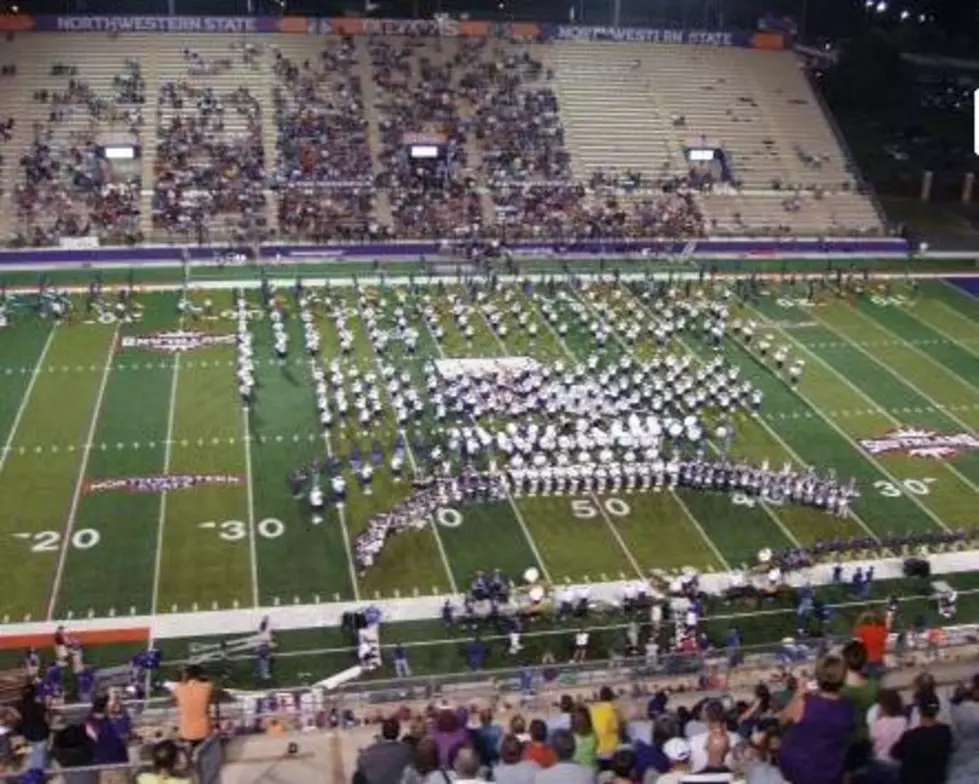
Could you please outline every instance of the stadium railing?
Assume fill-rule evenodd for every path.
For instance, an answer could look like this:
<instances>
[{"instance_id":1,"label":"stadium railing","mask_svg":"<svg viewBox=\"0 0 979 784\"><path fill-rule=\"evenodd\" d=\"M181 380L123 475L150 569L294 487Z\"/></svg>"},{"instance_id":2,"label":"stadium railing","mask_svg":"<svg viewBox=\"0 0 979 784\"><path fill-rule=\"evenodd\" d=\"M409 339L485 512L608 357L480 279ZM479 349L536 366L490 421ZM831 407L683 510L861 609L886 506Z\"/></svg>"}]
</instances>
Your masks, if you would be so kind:
<instances>
[{"instance_id":1,"label":"stadium railing","mask_svg":"<svg viewBox=\"0 0 979 784\"><path fill-rule=\"evenodd\" d=\"M219 724L225 733L238 735L262 731L270 719L304 729L344 726L369 714L380 714L405 705L443 701L461 705L490 700L540 701L558 693L581 690L596 691L599 686L611 686L624 693L674 688L680 683L685 690L712 691L745 688L793 668L805 668L826 651L842 642L842 638L827 638L820 644L807 645L788 641L775 645L747 646L730 650L660 655L654 664L643 656L414 677L395 680L354 681L330 691L318 684L255 691L227 690L230 699L221 702L218 709ZM920 667L922 660L952 662L973 654L979 639L974 630L955 636L947 635L947 644L941 648L925 643L910 648L891 651L889 670L898 670L909 666L909 660ZM129 703L135 726L171 728L176 722L176 709L167 697ZM65 706L66 717L80 719L86 712L85 706Z\"/></svg>"}]
</instances>

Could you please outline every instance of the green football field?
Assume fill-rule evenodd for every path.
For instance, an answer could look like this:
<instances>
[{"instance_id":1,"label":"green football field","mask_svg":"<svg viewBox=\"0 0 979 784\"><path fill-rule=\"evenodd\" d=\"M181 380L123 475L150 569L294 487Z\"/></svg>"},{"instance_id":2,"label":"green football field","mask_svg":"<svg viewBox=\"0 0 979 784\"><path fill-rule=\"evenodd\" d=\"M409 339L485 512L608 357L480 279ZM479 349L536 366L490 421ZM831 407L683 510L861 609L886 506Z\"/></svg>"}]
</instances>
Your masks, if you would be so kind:
<instances>
[{"instance_id":1,"label":"green football field","mask_svg":"<svg viewBox=\"0 0 979 784\"><path fill-rule=\"evenodd\" d=\"M352 476L347 507L315 524L305 502L292 499L289 472L334 453L346 471L355 446L365 456L378 441L389 454L398 432L386 399L384 424L370 432L335 424L327 439L320 428L298 319L287 319L293 356L283 367L273 359L271 329L261 311L257 289L251 291L258 391L250 412L243 409L237 396L234 345L216 345L175 354L126 346L123 338L184 330L231 335L230 291L194 292L194 300L214 299L215 316L180 319L177 291L140 294L143 316L136 324L73 323L54 327L50 321L19 313L0 334L0 570L6 577L0 604L0 622L98 617L428 595L466 586L474 571L499 567L513 577L534 565L553 582L614 580L688 565L713 571L754 561L758 551L826 538L963 528L977 524L979 453L964 439L956 455L917 458L894 450L871 454L857 443L906 428L948 436L975 434L979 424L979 301L948 283L932 280L913 287L903 282L876 286L857 298L819 287L811 302L807 283L772 283L770 291L734 305L734 317L753 318L807 364L800 386L793 389L770 365L729 338L722 347L766 395L761 418L739 415L732 451L753 460L834 467L841 477L855 477L863 493L848 520L804 508L732 501L732 496L686 490L599 497L524 497L442 511L430 527L392 538L375 566L360 576L352 566L350 544L371 517L410 492L410 483L395 483L381 465L370 496L360 493ZM439 346L420 318L408 316L421 335L417 354L409 357L395 340L388 346L391 360L417 380L429 358L526 356L547 362L583 360L595 346L561 292L624 315L634 295L608 278L581 291L538 286L534 297L517 287L514 296L534 309L550 298L570 325L564 340L544 325L533 342L512 324L505 343L481 320L472 341L466 341L447 313L453 284L406 293L409 301L428 292L442 315L445 338ZM161 475L223 475L229 482L158 493L94 489L101 480ZM368 373L378 369L352 287L332 286L330 295L347 299L355 342L351 363ZM617 361L626 351L647 359L656 349L647 333L632 347L616 337L606 345L605 361ZM397 289L387 286L368 290L381 302L382 326L392 328ZM339 337L331 319L317 314L325 360L338 353ZM713 352L691 332L672 348L707 361ZM409 444L425 439L433 424L425 418L407 434ZM505 291L491 295L502 305Z\"/></svg>"}]
</instances>

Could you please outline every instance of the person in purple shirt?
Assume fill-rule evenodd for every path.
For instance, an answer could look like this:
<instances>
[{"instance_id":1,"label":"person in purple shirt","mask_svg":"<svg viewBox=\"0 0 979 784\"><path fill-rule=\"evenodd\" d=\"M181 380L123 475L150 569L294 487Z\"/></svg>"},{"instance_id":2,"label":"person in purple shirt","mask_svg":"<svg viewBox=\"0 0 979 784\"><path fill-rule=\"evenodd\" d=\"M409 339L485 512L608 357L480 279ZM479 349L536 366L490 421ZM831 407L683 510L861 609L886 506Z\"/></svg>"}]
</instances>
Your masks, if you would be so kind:
<instances>
[{"instance_id":1,"label":"person in purple shirt","mask_svg":"<svg viewBox=\"0 0 979 784\"><path fill-rule=\"evenodd\" d=\"M840 784L844 774L844 765L851 738L856 728L856 718L851 704L841 696L846 672L846 664L838 655L825 656L817 665L815 672L817 691L808 692L802 682L782 714L781 719L791 725L786 729L782 742L780 757L780 768L786 779L794 784Z\"/></svg>"},{"instance_id":2,"label":"person in purple shirt","mask_svg":"<svg viewBox=\"0 0 979 784\"><path fill-rule=\"evenodd\" d=\"M469 740L469 736L467 728L468 715L464 709L454 710L447 706L439 711L436 717L434 730L431 735L438 748L440 766L450 768L455 752Z\"/></svg>"}]
</instances>

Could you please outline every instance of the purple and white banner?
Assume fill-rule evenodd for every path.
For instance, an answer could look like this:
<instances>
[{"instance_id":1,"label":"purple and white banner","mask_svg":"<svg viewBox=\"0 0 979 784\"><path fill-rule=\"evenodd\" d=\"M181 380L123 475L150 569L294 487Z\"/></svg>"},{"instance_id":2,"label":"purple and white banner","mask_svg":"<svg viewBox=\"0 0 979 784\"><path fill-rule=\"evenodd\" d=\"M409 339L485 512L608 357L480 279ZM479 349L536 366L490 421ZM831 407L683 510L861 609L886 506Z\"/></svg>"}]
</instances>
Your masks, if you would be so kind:
<instances>
[{"instance_id":1,"label":"purple and white banner","mask_svg":"<svg viewBox=\"0 0 979 784\"><path fill-rule=\"evenodd\" d=\"M883 437L875 439L861 439L859 445L871 455L894 453L902 454L912 457L919 457L937 459L952 457L961 452L979 449L979 438L970 433L940 433L928 430L908 427L893 430Z\"/></svg>"},{"instance_id":2,"label":"purple and white banner","mask_svg":"<svg viewBox=\"0 0 979 784\"><path fill-rule=\"evenodd\" d=\"M790 257L795 254L891 255L908 253L908 242L899 238L780 239L776 238L719 238L691 241L685 240L587 240L571 243L541 242L518 242L510 246L514 253L522 256L576 254L591 254L597 256L632 256L646 253L680 255L692 244L694 257L743 255L749 263L753 258ZM89 263L137 263L141 261L166 261L181 263L185 249L191 261L215 261L216 247L150 246L138 248L120 247L74 250L50 248L0 250L0 264ZM265 245L261 250L266 259L281 256L284 261L310 261L334 259L363 260L404 257L411 258L437 258L442 248L439 242L406 241L374 244L298 245Z\"/></svg>"},{"instance_id":3,"label":"purple and white banner","mask_svg":"<svg viewBox=\"0 0 979 784\"><path fill-rule=\"evenodd\" d=\"M164 474L156 475L89 480L85 488L87 493L119 491L137 493L160 493L202 487L240 486L245 482L243 477L230 474Z\"/></svg>"},{"instance_id":4,"label":"purple and white banner","mask_svg":"<svg viewBox=\"0 0 979 784\"><path fill-rule=\"evenodd\" d=\"M35 29L65 32L95 32L180 34L199 33L231 33L240 34L270 32L276 32L280 29L276 18L266 17L195 16L122 16L72 15L67 16L39 16L35 18Z\"/></svg>"},{"instance_id":5,"label":"purple and white banner","mask_svg":"<svg viewBox=\"0 0 979 784\"><path fill-rule=\"evenodd\" d=\"M232 334L213 334L197 332L174 331L144 335L122 337L120 341L120 348L138 348L173 353L220 345L235 345L236 337Z\"/></svg>"}]
</instances>

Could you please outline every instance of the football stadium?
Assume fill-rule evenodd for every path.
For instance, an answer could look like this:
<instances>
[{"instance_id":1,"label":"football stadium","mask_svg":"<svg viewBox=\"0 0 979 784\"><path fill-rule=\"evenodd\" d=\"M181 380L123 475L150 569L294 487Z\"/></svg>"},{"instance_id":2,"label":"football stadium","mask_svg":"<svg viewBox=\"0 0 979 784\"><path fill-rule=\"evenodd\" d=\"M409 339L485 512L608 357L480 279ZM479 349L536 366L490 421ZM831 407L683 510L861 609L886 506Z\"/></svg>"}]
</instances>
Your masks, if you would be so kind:
<instances>
[{"instance_id":1,"label":"football stadium","mask_svg":"<svg viewBox=\"0 0 979 784\"><path fill-rule=\"evenodd\" d=\"M934 77L941 56L902 58L906 22L930 29L929 12L859 8L862 33L885 36L907 90L890 98L921 101L921 129L894 131L862 170L871 106L834 116L842 69L861 64L829 34L813 42L791 17L719 10L692 27L575 6L562 18L500 9L368 9L327 18L284 7L156 12L41 5L0 14L0 696L14 708L0 722L22 745L0 750L4 773L72 766L55 729L40 744L23 722L40 705L52 729L85 716L94 765L122 763L129 778L145 768L101 751L103 696L138 725L117 738L166 772L159 740L170 734L192 749L207 739L333 730L308 747L333 782L422 781L427 769L417 754L388 776L366 764L375 724L389 743L392 714L462 731L456 707L546 719L562 693L597 724L605 688L620 699L621 732L575 775L611 771L623 781L646 781L640 748L655 745L668 775L707 769L749 782L755 762L790 784L917 780L910 729L877 756L840 740L840 770L813 779L792 755L807 725L790 702L751 713L736 699L803 679L817 696L835 660L852 678L905 690L926 664L933 685L907 694L928 728L942 705L979 701L979 687L944 693L975 654L979 619L979 290L970 169L938 135L962 128L969 75ZM631 721L678 716L659 703L673 697L739 732L714 763L699 759L694 729L648 738ZM474 729L469 742L437 751L445 780L487 780L501 750L486 751ZM222 693L219 716L192 738L181 688L206 676ZM560 722L543 739L511 727L513 765L536 744L572 765ZM975 757L963 744L926 781L971 780ZM224 753L206 742L186 763L200 780ZM782 760L765 745L777 735L788 747Z\"/></svg>"}]
</instances>

